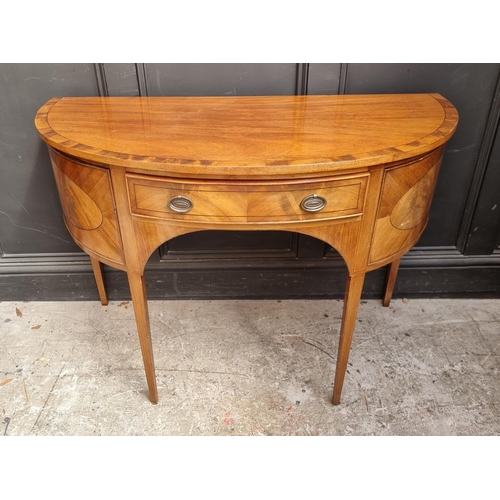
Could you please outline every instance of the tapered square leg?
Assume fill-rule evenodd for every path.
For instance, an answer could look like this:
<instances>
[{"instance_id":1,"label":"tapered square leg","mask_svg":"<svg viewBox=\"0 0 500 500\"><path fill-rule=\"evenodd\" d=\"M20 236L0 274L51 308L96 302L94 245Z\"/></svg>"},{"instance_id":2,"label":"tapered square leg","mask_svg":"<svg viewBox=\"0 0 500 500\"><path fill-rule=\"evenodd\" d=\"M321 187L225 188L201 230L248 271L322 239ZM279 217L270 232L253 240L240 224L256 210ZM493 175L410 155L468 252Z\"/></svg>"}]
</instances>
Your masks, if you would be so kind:
<instances>
[{"instance_id":1,"label":"tapered square leg","mask_svg":"<svg viewBox=\"0 0 500 500\"><path fill-rule=\"evenodd\" d=\"M108 300L107 296L102 268L101 262L94 258L90 257L92 268L98 291L100 300L102 305L104 306L108 305Z\"/></svg>"},{"instance_id":2,"label":"tapered square leg","mask_svg":"<svg viewBox=\"0 0 500 500\"><path fill-rule=\"evenodd\" d=\"M149 317L144 279L143 275L127 273L132 299L138 332L140 345L143 359L150 399L155 405L158 401L158 397L152 347L150 329Z\"/></svg>"},{"instance_id":3,"label":"tapered square leg","mask_svg":"<svg viewBox=\"0 0 500 500\"><path fill-rule=\"evenodd\" d=\"M365 274L353 277L348 276L347 281L344 304L338 352L336 368L332 403L335 405L339 404L352 341L353 334L355 326L357 314L362 292L365 276Z\"/></svg>"},{"instance_id":4,"label":"tapered square leg","mask_svg":"<svg viewBox=\"0 0 500 500\"><path fill-rule=\"evenodd\" d=\"M383 307L389 307L395 285L401 258L400 258L390 263L386 283L385 292L383 300Z\"/></svg>"}]
</instances>

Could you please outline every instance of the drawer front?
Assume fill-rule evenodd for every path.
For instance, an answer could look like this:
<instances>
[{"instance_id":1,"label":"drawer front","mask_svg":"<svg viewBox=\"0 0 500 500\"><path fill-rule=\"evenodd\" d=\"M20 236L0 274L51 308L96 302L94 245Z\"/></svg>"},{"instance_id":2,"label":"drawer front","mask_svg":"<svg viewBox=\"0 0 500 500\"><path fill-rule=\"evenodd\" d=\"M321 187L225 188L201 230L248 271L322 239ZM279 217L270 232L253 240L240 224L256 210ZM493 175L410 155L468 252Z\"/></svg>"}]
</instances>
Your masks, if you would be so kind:
<instances>
[{"instance_id":1,"label":"drawer front","mask_svg":"<svg viewBox=\"0 0 500 500\"><path fill-rule=\"evenodd\" d=\"M297 222L301 221L328 220L338 218L358 216L362 214L368 175L335 177L313 182L292 181L274 182L225 182L186 181L129 174L127 178L131 213L135 215L151 217L174 221L237 223Z\"/></svg>"}]
</instances>

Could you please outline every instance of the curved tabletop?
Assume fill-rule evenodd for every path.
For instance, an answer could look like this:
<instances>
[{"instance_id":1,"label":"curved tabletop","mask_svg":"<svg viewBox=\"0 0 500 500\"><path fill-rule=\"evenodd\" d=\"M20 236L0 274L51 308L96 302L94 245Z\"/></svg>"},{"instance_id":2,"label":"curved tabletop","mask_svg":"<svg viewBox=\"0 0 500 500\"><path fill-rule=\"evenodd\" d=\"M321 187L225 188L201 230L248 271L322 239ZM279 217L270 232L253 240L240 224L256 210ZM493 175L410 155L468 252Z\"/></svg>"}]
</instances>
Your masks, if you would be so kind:
<instances>
[{"instance_id":1,"label":"curved tabletop","mask_svg":"<svg viewBox=\"0 0 500 500\"><path fill-rule=\"evenodd\" d=\"M52 98L39 111L34 122L42 139L56 149L92 162L133 168L167 175L206 178L247 178L308 177L399 161L425 153L445 143L454 132L458 118L455 108L439 94L408 94L400 95L291 96L253 97L158 97Z\"/></svg>"}]
</instances>

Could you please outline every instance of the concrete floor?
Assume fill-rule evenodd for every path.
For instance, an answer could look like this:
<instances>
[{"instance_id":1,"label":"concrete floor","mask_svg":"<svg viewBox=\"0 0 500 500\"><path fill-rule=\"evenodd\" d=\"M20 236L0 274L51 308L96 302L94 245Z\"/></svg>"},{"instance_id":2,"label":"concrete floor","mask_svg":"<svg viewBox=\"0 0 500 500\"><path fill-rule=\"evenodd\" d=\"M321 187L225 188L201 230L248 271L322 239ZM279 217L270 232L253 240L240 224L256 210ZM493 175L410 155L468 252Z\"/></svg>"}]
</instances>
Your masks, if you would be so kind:
<instances>
[{"instance_id":1,"label":"concrete floor","mask_svg":"<svg viewBox=\"0 0 500 500\"><path fill-rule=\"evenodd\" d=\"M149 303L160 402L156 406L149 403L131 302L114 302L105 308L96 302L0 302L0 435L498 435L500 431L500 300L396 300L386 309L377 301L362 301L340 406L330 404L342 301L324 301L153 301Z\"/></svg>"}]
</instances>

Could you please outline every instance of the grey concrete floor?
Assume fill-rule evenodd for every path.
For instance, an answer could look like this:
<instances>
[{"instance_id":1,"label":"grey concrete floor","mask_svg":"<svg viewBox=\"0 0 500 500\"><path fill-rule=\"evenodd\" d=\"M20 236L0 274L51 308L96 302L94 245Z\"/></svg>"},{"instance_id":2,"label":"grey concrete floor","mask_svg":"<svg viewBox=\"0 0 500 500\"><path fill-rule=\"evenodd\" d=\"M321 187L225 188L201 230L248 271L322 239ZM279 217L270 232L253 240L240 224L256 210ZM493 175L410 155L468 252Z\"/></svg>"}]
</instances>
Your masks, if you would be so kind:
<instances>
[{"instance_id":1,"label":"grey concrete floor","mask_svg":"<svg viewBox=\"0 0 500 500\"><path fill-rule=\"evenodd\" d=\"M341 405L333 406L330 402L343 301L149 301L150 314L159 392L159 405L149 403L132 307L130 302L111 302L106 308L95 302L0 302L0 435L498 435L500 431L500 300L396 300L386 309L376 300L361 303Z\"/></svg>"}]
</instances>

